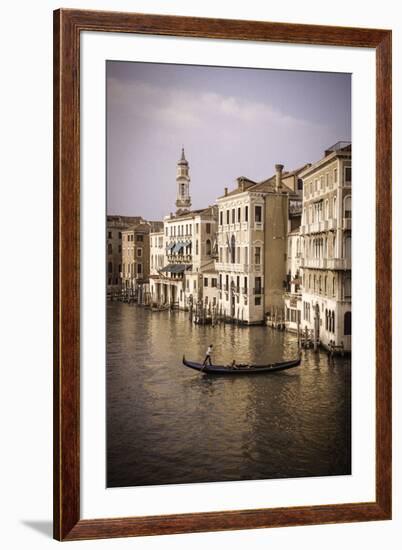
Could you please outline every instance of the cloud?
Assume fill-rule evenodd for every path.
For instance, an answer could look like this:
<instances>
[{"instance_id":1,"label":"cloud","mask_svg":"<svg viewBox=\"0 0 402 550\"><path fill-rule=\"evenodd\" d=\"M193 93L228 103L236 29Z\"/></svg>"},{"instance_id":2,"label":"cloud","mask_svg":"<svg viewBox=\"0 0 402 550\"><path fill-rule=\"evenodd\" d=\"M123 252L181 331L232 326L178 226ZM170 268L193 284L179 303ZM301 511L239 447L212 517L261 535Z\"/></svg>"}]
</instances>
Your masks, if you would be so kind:
<instances>
[{"instance_id":1,"label":"cloud","mask_svg":"<svg viewBox=\"0 0 402 550\"><path fill-rule=\"evenodd\" d=\"M127 116L137 117L150 123L156 123L162 126L182 130L204 131L211 128L220 129L227 127L236 128L240 131L255 130L257 126L274 129L281 127L286 130L303 128L310 131L319 126L308 121L294 117L275 108L267 102L251 101L245 98L221 95L217 93L193 90L189 91L173 87L161 88L146 82L136 81L127 82L114 78L108 78L108 100L110 108L117 108L124 111Z\"/></svg>"}]
</instances>

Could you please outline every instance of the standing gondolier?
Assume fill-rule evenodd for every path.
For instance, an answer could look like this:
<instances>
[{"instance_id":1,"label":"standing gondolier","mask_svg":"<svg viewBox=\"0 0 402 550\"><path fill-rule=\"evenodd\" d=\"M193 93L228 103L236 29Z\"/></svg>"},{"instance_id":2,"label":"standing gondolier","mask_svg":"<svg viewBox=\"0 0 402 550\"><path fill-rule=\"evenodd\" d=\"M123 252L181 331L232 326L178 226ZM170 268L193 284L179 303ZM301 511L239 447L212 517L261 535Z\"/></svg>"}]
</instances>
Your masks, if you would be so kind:
<instances>
[{"instance_id":1,"label":"standing gondolier","mask_svg":"<svg viewBox=\"0 0 402 550\"><path fill-rule=\"evenodd\" d=\"M209 361L209 365L212 365L211 356L213 350L213 346L214 345L210 344L207 350L205 358L203 364L203 366L206 366Z\"/></svg>"}]
</instances>

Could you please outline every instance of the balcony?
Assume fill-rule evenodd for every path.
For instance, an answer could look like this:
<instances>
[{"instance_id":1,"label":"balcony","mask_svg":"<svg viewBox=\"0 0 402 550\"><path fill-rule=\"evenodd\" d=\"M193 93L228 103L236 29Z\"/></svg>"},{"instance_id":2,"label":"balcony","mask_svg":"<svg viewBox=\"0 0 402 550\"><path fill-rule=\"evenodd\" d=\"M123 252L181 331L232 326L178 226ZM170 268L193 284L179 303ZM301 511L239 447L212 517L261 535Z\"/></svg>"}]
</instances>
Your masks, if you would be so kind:
<instances>
[{"instance_id":1,"label":"balcony","mask_svg":"<svg viewBox=\"0 0 402 550\"><path fill-rule=\"evenodd\" d=\"M343 230L351 230L352 228L352 218L343 218Z\"/></svg>"},{"instance_id":2,"label":"balcony","mask_svg":"<svg viewBox=\"0 0 402 550\"><path fill-rule=\"evenodd\" d=\"M254 225L254 229L257 230L262 230L264 229L263 222L261 222L255 221Z\"/></svg>"},{"instance_id":3,"label":"balcony","mask_svg":"<svg viewBox=\"0 0 402 550\"><path fill-rule=\"evenodd\" d=\"M346 270L351 269L351 258L305 258L301 260L301 268L319 269L340 270Z\"/></svg>"},{"instance_id":4,"label":"balcony","mask_svg":"<svg viewBox=\"0 0 402 550\"><path fill-rule=\"evenodd\" d=\"M349 258L330 258L332 259L327 259L327 269L338 270L350 270L351 268L351 259Z\"/></svg>"}]
</instances>

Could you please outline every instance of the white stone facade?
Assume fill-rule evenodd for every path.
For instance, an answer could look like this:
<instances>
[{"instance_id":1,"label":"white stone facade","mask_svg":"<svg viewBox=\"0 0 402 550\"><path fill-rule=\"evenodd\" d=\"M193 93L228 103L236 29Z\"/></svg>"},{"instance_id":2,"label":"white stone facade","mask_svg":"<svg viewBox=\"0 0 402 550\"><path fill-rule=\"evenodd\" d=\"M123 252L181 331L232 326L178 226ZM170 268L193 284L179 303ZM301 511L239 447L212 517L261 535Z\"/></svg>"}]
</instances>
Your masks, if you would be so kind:
<instances>
[{"instance_id":1,"label":"white stone facade","mask_svg":"<svg viewBox=\"0 0 402 550\"><path fill-rule=\"evenodd\" d=\"M347 351L351 351L351 305L352 301L351 290L351 253L352 249L351 232L352 223L351 212L352 180L351 171L352 161L350 144L340 143L326 151L324 158L312 165L301 174L304 184L302 225L300 233L303 239L302 267L303 275L302 306L302 328L310 330L324 347L340 346Z\"/></svg>"}]
</instances>

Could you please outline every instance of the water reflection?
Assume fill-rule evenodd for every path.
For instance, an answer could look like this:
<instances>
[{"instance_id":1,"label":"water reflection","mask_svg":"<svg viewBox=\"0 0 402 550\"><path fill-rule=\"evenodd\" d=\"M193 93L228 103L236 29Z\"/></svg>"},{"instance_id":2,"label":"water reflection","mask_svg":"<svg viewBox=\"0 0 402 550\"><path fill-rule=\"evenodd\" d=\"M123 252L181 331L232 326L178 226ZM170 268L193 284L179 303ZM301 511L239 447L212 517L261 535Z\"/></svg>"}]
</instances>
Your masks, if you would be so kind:
<instances>
[{"instance_id":1,"label":"water reflection","mask_svg":"<svg viewBox=\"0 0 402 550\"><path fill-rule=\"evenodd\" d=\"M296 369L268 375L233 377L214 377L200 374L181 365L182 354L194 360L201 360L209 343L214 344L214 361L227 364L235 357L237 361L263 363L294 357L298 350L295 336L262 327L243 328L227 325L203 327L192 325L184 312L168 312L154 313L134 306L113 302L107 305L107 483L109 487L140 485L350 474L350 361L345 358L330 363L324 353L304 352L302 365Z\"/></svg>"}]
</instances>

